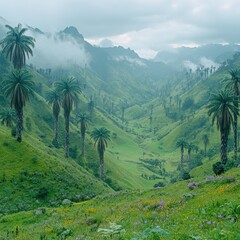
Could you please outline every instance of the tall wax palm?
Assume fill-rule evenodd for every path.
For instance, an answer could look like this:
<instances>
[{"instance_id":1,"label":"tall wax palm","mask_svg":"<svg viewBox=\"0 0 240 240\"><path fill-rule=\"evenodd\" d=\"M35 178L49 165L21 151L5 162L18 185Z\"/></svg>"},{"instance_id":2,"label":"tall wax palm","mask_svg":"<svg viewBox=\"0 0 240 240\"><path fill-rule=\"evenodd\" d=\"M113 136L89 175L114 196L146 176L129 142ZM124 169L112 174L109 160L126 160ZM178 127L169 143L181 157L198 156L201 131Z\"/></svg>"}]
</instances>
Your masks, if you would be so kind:
<instances>
[{"instance_id":1,"label":"tall wax palm","mask_svg":"<svg viewBox=\"0 0 240 240\"><path fill-rule=\"evenodd\" d=\"M65 147L65 157L69 157L70 134L69 128L70 120L70 114L72 110L74 102L75 99L78 98L78 95L81 91L79 86L75 80L75 78L74 77L70 77L68 78L63 80L59 82L56 82L56 87L57 93L58 91L62 98L62 106L64 111L65 125L66 134Z\"/></svg>"},{"instance_id":2,"label":"tall wax palm","mask_svg":"<svg viewBox=\"0 0 240 240\"><path fill-rule=\"evenodd\" d=\"M206 157L207 150L207 146L209 143L209 139L207 134L206 134L204 136L203 134L203 139L204 149L205 155Z\"/></svg>"},{"instance_id":3,"label":"tall wax palm","mask_svg":"<svg viewBox=\"0 0 240 240\"><path fill-rule=\"evenodd\" d=\"M83 113L79 115L79 120L78 122L80 123L81 139L81 155L84 159L85 142L85 137L87 126L89 120L85 113Z\"/></svg>"},{"instance_id":4,"label":"tall wax palm","mask_svg":"<svg viewBox=\"0 0 240 240\"><path fill-rule=\"evenodd\" d=\"M8 109L4 109L4 110L0 112L0 116L1 124L4 124L2 125L6 124L7 127L12 128L13 126L13 124L15 120L16 115L14 110L10 108Z\"/></svg>"},{"instance_id":5,"label":"tall wax palm","mask_svg":"<svg viewBox=\"0 0 240 240\"><path fill-rule=\"evenodd\" d=\"M208 111L209 116L212 116L212 124L216 123L217 127L220 131L221 141L221 160L223 164L227 164L227 155L228 137L230 132L231 126L232 124L233 126L234 118L233 116L235 112L238 116L238 110L235 103L236 99L235 97L230 91L226 90L222 90L217 93L211 95L208 106L207 106L209 110Z\"/></svg>"},{"instance_id":6,"label":"tall wax palm","mask_svg":"<svg viewBox=\"0 0 240 240\"><path fill-rule=\"evenodd\" d=\"M61 103L61 97L59 93L56 89L52 89L54 90L50 90L47 94L47 98L46 99L49 104L52 104L52 110L54 118L54 130L55 134L53 142L55 146L58 146L58 139L59 133L58 120L60 111Z\"/></svg>"},{"instance_id":7,"label":"tall wax palm","mask_svg":"<svg viewBox=\"0 0 240 240\"><path fill-rule=\"evenodd\" d=\"M186 145L188 156L188 172L190 172L191 168L191 154L192 150L197 150L197 146L191 143L189 143Z\"/></svg>"},{"instance_id":8,"label":"tall wax palm","mask_svg":"<svg viewBox=\"0 0 240 240\"><path fill-rule=\"evenodd\" d=\"M235 102L234 100L234 105L238 110L239 106L238 101L239 101L240 87L240 72L238 71L232 70L228 73L231 75L231 78L225 80L226 86L226 88L232 91L237 100ZM237 161L238 141L238 116L237 112L234 112L233 130L234 136L234 157L236 163Z\"/></svg>"},{"instance_id":9,"label":"tall wax palm","mask_svg":"<svg viewBox=\"0 0 240 240\"><path fill-rule=\"evenodd\" d=\"M187 146L187 142L183 139L179 139L176 144L176 146L180 148L181 153L180 162L180 169L181 175L183 175L184 169L184 148L188 147Z\"/></svg>"},{"instance_id":10,"label":"tall wax palm","mask_svg":"<svg viewBox=\"0 0 240 240\"><path fill-rule=\"evenodd\" d=\"M26 104L26 103L29 99L29 95L33 93L34 83L31 79L32 79L32 77L27 70L15 70L10 73L7 78L3 82L3 90L6 96L10 98L10 103L11 107L14 107L16 112L16 137L17 141L21 142L22 141L23 119L23 108Z\"/></svg>"},{"instance_id":11,"label":"tall wax palm","mask_svg":"<svg viewBox=\"0 0 240 240\"><path fill-rule=\"evenodd\" d=\"M6 24L6 28L8 28L7 36L0 42L0 45L2 45L2 51L5 56L12 62L15 69L21 69L26 63L26 58L33 54L32 48L34 48L34 44L35 40L33 37L25 35L25 33L27 30L27 28L22 28L21 24L17 24L19 25L16 27L12 27Z\"/></svg>"},{"instance_id":12,"label":"tall wax palm","mask_svg":"<svg viewBox=\"0 0 240 240\"><path fill-rule=\"evenodd\" d=\"M94 140L95 141L95 145L97 145L98 154L99 154L100 165L99 169L100 175L100 179L104 180L104 153L107 146L107 143L110 139L110 131L104 127L97 129L95 128L91 134L91 136Z\"/></svg>"}]
</instances>

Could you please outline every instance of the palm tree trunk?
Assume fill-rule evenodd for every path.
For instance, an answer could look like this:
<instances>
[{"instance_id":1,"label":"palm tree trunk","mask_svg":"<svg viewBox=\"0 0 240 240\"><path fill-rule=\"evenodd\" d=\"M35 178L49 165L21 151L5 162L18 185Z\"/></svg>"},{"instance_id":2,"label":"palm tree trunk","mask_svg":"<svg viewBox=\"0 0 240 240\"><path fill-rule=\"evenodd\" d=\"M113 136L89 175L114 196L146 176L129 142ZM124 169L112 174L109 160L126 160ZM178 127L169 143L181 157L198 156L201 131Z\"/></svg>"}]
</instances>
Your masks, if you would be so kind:
<instances>
[{"instance_id":1,"label":"palm tree trunk","mask_svg":"<svg viewBox=\"0 0 240 240\"><path fill-rule=\"evenodd\" d=\"M16 139L19 143L20 142L22 141L22 137L23 123L23 109L21 108L17 108L19 109L15 109L16 113Z\"/></svg>"},{"instance_id":2,"label":"palm tree trunk","mask_svg":"<svg viewBox=\"0 0 240 240\"><path fill-rule=\"evenodd\" d=\"M58 137L59 133L58 122L58 117L55 117L54 128L55 134L54 141L56 145L57 147L58 145Z\"/></svg>"},{"instance_id":3,"label":"palm tree trunk","mask_svg":"<svg viewBox=\"0 0 240 240\"><path fill-rule=\"evenodd\" d=\"M85 144L85 136L82 136L81 146L82 150L81 148L81 154L82 158L84 158L84 154Z\"/></svg>"},{"instance_id":4,"label":"palm tree trunk","mask_svg":"<svg viewBox=\"0 0 240 240\"><path fill-rule=\"evenodd\" d=\"M226 134L223 132L221 132L221 160L223 164L226 164L227 162L227 139L228 141Z\"/></svg>"},{"instance_id":5,"label":"palm tree trunk","mask_svg":"<svg viewBox=\"0 0 240 240\"><path fill-rule=\"evenodd\" d=\"M184 149L182 145L181 150L181 156L180 169L181 175L183 175L184 169Z\"/></svg>"},{"instance_id":6,"label":"palm tree trunk","mask_svg":"<svg viewBox=\"0 0 240 240\"><path fill-rule=\"evenodd\" d=\"M67 116L65 116L65 127L66 133L65 148L65 157L68 158L69 156L69 151L70 139L69 124L69 115Z\"/></svg>"},{"instance_id":7,"label":"palm tree trunk","mask_svg":"<svg viewBox=\"0 0 240 240\"><path fill-rule=\"evenodd\" d=\"M190 172L191 168L191 150L188 150L188 172Z\"/></svg>"},{"instance_id":8,"label":"palm tree trunk","mask_svg":"<svg viewBox=\"0 0 240 240\"><path fill-rule=\"evenodd\" d=\"M99 171L100 173L100 179L103 180L104 180L104 152L103 151L99 153L100 163Z\"/></svg>"},{"instance_id":9,"label":"palm tree trunk","mask_svg":"<svg viewBox=\"0 0 240 240\"><path fill-rule=\"evenodd\" d=\"M234 121L233 125L234 137L234 159L236 163L238 160L237 156L238 148L238 118L237 113L234 113Z\"/></svg>"}]
</instances>

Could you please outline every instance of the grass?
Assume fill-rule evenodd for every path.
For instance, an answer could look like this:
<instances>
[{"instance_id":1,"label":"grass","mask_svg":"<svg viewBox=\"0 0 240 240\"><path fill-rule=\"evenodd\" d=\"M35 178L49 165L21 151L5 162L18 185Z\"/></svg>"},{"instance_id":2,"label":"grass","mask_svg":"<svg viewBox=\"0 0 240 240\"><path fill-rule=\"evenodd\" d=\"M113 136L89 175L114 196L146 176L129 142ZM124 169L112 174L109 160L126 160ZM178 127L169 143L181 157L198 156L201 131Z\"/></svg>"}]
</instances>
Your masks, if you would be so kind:
<instances>
[{"instance_id":1,"label":"grass","mask_svg":"<svg viewBox=\"0 0 240 240\"><path fill-rule=\"evenodd\" d=\"M0 213L6 213L20 211L34 208L41 206L59 205L63 199L67 198L76 201L91 198L101 193L113 191L104 183L99 181L93 176L71 159L65 159L62 154L56 153L55 149L48 148L41 142L37 139L24 133L24 141L21 143L16 142L16 140L9 136L9 129L2 127L0 129L0 149L1 155L0 162L1 166L0 173L0 196L1 206Z\"/></svg>"},{"instance_id":2,"label":"grass","mask_svg":"<svg viewBox=\"0 0 240 240\"><path fill-rule=\"evenodd\" d=\"M125 239L239 239L240 235L239 225L240 217L240 169L233 169L221 177L210 177L197 182L196 187L190 188L190 184L195 181L193 179L176 183L163 188L149 191L123 191L97 197L96 199L59 208L46 208L4 216L0 217L0 236L3 238L7 236L12 237L16 236L16 228L19 229L17 236L18 239L25 239L30 236L33 239L41 239L40 236L46 236L43 239ZM122 231L111 236L110 222L121 226ZM105 236L98 232L99 228L108 229L109 235ZM148 236L144 238L144 234Z\"/></svg>"}]
</instances>

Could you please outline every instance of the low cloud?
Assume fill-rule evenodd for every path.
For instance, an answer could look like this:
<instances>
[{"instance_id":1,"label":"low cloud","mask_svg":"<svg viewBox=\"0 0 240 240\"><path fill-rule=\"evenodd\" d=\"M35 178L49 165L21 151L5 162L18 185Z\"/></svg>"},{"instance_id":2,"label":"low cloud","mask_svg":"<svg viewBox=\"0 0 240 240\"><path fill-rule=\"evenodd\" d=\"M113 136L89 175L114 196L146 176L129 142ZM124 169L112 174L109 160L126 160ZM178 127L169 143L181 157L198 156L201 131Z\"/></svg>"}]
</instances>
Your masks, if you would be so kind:
<instances>
[{"instance_id":1,"label":"low cloud","mask_svg":"<svg viewBox=\"0 0 240 240\"><path fill-rule=\"evenodd\" d=\"M72 64L76 64L82 67L89 64L91 59L89 54L85 51L84 46L77 43L74 39L70 39L65 41L61 41L58 37L54 36L37 35L36 40L33 57L30 58L29 63L33 64L39 68L52 68L62 66L67 66Z\"/></svg>"},{"instance_id":2,"label":"low cloud","mask_svg":"<svg viewBox=\"0 0 240 240\"><path fill-rule=\"evenodd\" d=\"M141 66L146 66L146 65L143 61L139 60L141 59L131 58L127 56L119 56L121 57L117 57L113 60L118 61L126 61L130 63L131 64Z\"/></svg>"},{"instance_id":3,"label":"low cloud","mask_svg":"<svg viewBox=\"0 0 240 240\"><path fill-rule=\"evenodd\" d=\"M217 70L219 67L221 65L205 57L202 57L200 60L200 64L204 66L206 68L208 68L215 67Z\"/></svg>"}]
</instances>

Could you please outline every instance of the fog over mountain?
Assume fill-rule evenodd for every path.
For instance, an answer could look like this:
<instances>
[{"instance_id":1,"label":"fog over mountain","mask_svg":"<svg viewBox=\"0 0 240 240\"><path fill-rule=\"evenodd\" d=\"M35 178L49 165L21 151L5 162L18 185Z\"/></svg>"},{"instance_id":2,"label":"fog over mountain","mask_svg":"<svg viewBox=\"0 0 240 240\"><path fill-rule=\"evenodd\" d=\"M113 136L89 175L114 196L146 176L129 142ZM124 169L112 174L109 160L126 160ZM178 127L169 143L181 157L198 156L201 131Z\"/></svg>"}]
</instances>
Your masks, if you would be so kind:
<instances>
[{"instance_id":1,"label":"fog over mountain","mask_svg":"<svg viewBox=\"0 0 240 240\"><path fill-rule=\"evenodd\" d=\"M178 1L174 0L170 1L164 0L159 1L155 0L143 1L131 0L113 1L101 0L92 2L92 1L63 0L59 1L55 0L34 0L36 1L22 0L18 1L12 0L7 1L1 1L1 6L0 15L15 24L19 22L29 24L36 26L47 32L58 32L66 26L75 25L90 43L103 45L105 39L107 39L117 46L119 45L132 48L143 57L148 58L153 58L159 51L184 46L188 46L192 47L212 43L238 43L240 38L239 32L236 31L240 16L239 2L236 0L221 0L217 2L213 0L206 1L194 1L188 0Z\"/></svg>"}]
</instances>

